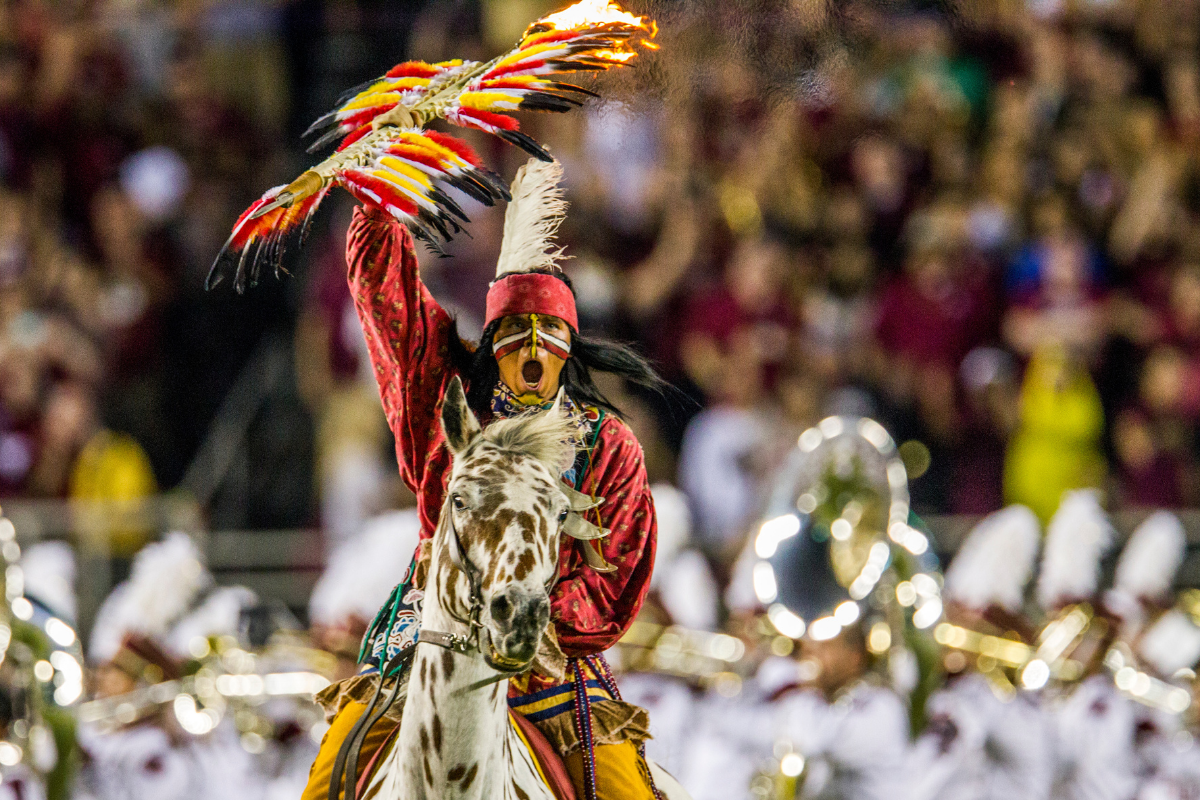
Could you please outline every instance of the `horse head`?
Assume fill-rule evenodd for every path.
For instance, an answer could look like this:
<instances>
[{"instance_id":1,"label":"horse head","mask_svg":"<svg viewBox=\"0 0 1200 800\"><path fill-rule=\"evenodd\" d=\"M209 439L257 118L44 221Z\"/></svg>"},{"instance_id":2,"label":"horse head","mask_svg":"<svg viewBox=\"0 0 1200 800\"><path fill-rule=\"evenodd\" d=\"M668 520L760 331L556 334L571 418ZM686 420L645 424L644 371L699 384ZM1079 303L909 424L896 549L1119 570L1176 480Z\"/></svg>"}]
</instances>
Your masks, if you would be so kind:
<instances>
[{"instance_id":1,"label":"horse head","mask_svg":"<svg viewBox=\"0 0 1200 800\"><path fill-rule=\"evenodd\" d=\"M495 421L484 430L468 407L460 380L455 376L447 390L440 418L453 461L435 547L442 557L436 559L438 600L452 615L478 629L482 654L490 666L503 672L522 672L531 664L550 617L549 592L557 578L560 532L574 506L560 475L574 460L576 434L569 420L556 405L548 411Z\"/></svg>"}]
</instances>

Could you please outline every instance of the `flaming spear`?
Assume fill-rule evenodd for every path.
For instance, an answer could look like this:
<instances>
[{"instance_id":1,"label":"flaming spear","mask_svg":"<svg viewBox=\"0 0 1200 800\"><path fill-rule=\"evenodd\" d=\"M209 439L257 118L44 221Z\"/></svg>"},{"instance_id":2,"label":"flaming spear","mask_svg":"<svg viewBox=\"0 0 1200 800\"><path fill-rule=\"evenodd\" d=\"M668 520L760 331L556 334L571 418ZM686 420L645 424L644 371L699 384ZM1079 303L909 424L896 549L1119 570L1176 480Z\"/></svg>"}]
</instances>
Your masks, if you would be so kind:
<instances>
[{"instance_id":1,"label":"flaming spear","mask_svg":"<svg viewBox=\"0 0 1200 800\"><path fill-rule=\"evenodd\" d=\"M553 160L543 147L521 131L511 112L522 110L567 112L596 93L552 77L568 73L604 71L627 63L638 54L637 45L654 50L655 21L625 12L614 0L582 0L529 26L517 47L485 63L456 60L432 64L414 61L398 64L381 77L349 92L335 109L317 120L305 134L320 133L309 153L341 139L335 152L290 183L270 189L240 216L208 275L208 289L222 283L232 265L234 287L240 292L258 280L262 264L273 264L277 276L281 273L284 248L294 232L305 233L321 201L334 186L341 186L361 201L384 209L437 250L469 221L461 207L443 189L447 185L490 207L498 199L510 199L506 186L462 139L423 128L434 119L490 133L544 161Z\"/></svg>"}]
</instances>

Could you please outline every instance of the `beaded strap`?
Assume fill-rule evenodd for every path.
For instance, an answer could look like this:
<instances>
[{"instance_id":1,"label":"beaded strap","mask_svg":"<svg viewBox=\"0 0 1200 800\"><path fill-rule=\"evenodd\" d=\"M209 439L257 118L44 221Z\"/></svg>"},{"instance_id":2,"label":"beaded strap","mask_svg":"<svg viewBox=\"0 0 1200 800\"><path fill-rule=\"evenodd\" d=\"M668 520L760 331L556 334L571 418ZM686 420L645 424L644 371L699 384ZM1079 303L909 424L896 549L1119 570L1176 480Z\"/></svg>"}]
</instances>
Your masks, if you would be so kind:
<instances>
[{"instance_id":1,"label":"beaded strap","mask_svg":"<svg viewBox=\"0 0 1200 800\"><path fill-rule=\"evenodd\" d=\"M584 768L583 772L585 800L597 800L594 743L591 714L590 699L587 692L586 677L583 673L579 659L574 659L573 663L575 678L575 724L580 743Z\"/></svg>"},{"instance_id":2,"label":"beaded strap","mask_svg":"<svg viewBox=\"0 0 1200 800\"><path fill-rule=\"evenodd\" d=\"M621 702L622 698L608 663L601 653L572 660L575 676L575 704L576 708L575 721L583 757L584 767L585 800L597 800L596 787L594 737L592 728L591 701L586 689L586 677L583 673L579 662L586 662L596 674L598 680L613 699ZM644 743L637 743L636 748L645 768L644 776L656 800L665 800L655 784L645 758Z\"/></svg>"}]
</instances>

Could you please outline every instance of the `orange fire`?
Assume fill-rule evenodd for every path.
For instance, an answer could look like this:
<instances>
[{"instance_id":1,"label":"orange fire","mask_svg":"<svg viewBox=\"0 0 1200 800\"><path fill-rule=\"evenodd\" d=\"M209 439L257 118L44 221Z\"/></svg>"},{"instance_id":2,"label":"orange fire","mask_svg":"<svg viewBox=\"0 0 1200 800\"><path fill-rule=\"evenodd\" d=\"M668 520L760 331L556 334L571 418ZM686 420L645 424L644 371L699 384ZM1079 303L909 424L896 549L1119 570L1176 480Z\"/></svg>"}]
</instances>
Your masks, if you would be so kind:
<instances>
[{"instance_id":1,"label":"orange fire","mask_svg":"<svg viewBox=\"0 0 1200 800\"><path fill-rule=\"evenodd\" d=\"M620 42L612 49L598 50L593 53L596 57L618 62L625 62L637 55L633 45L638 42L649 49L657 49L657 45L650 41L657 33L657 26L654 20L628 13L614 0L581 0L563 10L538 20L529 30L576 30L581 32L610 25L620 29L633 29L641 32L641 36Z\"/></svg>"}]
</instances>

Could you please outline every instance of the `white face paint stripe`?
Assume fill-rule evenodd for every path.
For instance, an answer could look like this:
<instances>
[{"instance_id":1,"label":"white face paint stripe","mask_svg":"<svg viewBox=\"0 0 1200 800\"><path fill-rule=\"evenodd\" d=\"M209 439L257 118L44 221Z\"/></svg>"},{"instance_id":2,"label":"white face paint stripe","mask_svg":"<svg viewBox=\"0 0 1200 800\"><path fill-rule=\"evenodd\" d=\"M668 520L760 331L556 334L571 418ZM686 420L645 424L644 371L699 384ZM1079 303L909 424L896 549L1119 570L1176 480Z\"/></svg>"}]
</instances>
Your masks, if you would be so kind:
<instances>
[{"instance_id":1,"label":"white face paint stripe","mask_svg":"<svg viewBox=\"0 0 1200 800\"><path fill-rule=\"evenodd\" d=\"M509 345L530 339L532 335L532 329L526 331L515 333L500 339L496 341L493 348L494 352L498 352ZM543 330L539 329L538 334L539 338L545 340L550 344L567 353L570 353L570 344L555 336L550 334Z\"/></svg>"},{"instance_id":2,"label":"white face paint stripe","mask_svg":"<svg viewBox=\"0 0 1200 800\"><path fill-rule=\"evenodd\" d=\"M569 353L571 348L570 344L563 340L543 330L539 330L539 336L553 345L557 347L565 352Z\"/></svg>"},{"instance_id":3,"label":"white face paint stripe","mask_svg":"<svg viewBox=\"0 0 1200 800\"><path fill-rule=\"evenodd\" d=\"M507 345L522 341L530 336L530 331L522 331L505 337L495 342L494 346L494 350L498 351Z\"/></svg>"}]
</instances>

